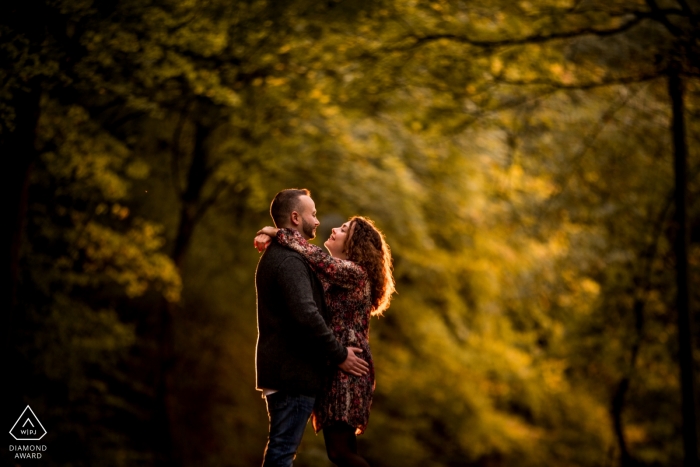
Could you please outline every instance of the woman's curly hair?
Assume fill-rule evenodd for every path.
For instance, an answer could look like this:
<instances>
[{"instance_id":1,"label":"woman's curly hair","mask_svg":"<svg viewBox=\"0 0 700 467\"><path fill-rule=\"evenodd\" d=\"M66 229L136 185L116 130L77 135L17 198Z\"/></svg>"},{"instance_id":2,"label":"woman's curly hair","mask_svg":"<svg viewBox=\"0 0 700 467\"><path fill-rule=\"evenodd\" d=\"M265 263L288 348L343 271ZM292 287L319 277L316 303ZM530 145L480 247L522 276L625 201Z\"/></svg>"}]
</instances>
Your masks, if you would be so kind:
<instances>
[{"instance_id":1,"label":"woman's curly hair","mask_svg":"<svg viewBox=\"0 0 700 467\"><path fill-rule=\"evenodd\" d=\"M383 234L370 219L360 216L355 216L350 219L350 229L351 235L347 238L344 248L347 258L363 267L368 275L371 288L372 316L380 315L388 308L392 296L395 291L395 284L392 272L393 267L391 253L389 246L386 242Z\"/></svg>"}]
</instances>

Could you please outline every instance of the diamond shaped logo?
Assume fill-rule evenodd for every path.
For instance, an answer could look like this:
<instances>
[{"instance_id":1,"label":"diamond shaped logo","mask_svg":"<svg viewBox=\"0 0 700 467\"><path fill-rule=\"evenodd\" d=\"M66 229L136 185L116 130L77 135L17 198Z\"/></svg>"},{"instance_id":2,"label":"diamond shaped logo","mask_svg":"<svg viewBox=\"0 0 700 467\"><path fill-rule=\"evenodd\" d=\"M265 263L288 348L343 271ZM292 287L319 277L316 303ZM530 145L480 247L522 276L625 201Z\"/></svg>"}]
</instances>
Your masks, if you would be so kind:
<instances>
[{"instance_id":1,"label":"diamond shaped logo","mask_svg":"<svg viewBox=\"0 0 700 467\"><path fill-rule=\"evenodd\" d=\"M43 426L32 410L29 405L28 405L22 413L9 432L17 441L38 441L47 433Z\"/></svg>"}]
</instances>

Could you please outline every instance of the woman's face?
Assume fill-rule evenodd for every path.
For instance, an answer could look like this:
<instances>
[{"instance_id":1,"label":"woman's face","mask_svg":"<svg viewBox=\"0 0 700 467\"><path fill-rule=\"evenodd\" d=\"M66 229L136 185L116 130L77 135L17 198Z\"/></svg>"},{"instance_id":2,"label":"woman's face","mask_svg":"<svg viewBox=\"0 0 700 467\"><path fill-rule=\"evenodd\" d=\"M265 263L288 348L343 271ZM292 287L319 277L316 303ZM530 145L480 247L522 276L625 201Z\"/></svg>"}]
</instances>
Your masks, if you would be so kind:
<instances>
[{"instance_id":1,"label":"woman's face","mask_svg":"<svg viewBox=\"0 0 700 467\"><path fill-rule=\"evenodd\" d=\"M346 242L351 236L353 226L349 220L340 227L333 228L330 237L324 244L332 256L337 258L346 259L347 255L345 254L344 249Z\"/></svg>"}]
</instances>

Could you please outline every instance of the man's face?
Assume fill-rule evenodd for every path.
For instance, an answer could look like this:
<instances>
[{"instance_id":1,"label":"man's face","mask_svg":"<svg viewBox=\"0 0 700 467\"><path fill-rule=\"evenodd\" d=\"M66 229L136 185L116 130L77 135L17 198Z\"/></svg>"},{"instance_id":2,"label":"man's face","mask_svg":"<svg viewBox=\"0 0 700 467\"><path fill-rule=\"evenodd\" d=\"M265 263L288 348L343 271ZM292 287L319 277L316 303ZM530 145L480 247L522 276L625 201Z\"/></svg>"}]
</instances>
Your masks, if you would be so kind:
<instances>
[{"instance_id":1,"label":"man's face","mask_svg":"<svg viewBox=\"0 0 700 467\"><path fill-rule=\"evenodd\" d=\"M320 224L316 216L316 211L315 204L309 196L302 195L299 199L299 212L301 224L299 230L302 235L308 240L315 238L317 228Z\"/></svg>"}]
</instances>

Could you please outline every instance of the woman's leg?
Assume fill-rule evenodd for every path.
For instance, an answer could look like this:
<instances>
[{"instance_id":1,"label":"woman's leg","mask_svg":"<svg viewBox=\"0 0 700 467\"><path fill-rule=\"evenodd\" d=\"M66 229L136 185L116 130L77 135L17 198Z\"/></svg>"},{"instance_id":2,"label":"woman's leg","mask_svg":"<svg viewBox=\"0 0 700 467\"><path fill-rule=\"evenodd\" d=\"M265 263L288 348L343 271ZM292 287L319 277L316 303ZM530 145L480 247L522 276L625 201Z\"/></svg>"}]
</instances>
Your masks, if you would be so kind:
<instances>
[{"instance_id":1,"label":"woman's leg","mask_svg":"<svg viewBox=\"0 0 700 467\"><path fill-rule=\"evenodd\" d=\"M370 467L368 463L357 453L357 445L355 432L355 428L343 422L337 422L323 429L325 443L328 457L335 464L340 467Z\"/></svg>"}]
</instances>

